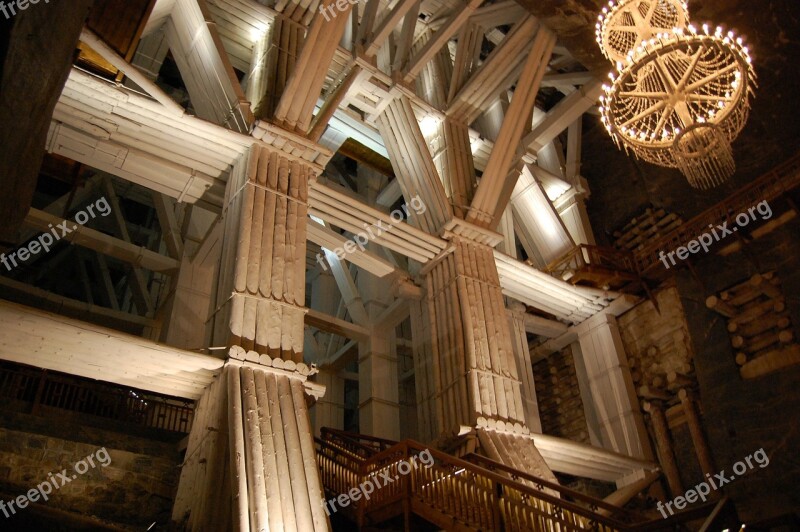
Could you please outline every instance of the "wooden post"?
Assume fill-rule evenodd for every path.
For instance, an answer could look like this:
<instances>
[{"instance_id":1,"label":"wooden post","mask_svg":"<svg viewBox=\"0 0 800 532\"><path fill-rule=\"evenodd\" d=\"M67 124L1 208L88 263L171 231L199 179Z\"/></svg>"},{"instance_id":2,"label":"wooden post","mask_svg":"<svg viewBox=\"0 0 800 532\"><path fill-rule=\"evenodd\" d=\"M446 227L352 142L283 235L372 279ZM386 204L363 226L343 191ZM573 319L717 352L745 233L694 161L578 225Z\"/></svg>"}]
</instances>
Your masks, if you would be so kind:
<instances>
[{"instance_id":1,"label":"wooden post","mask_svg":"<svg viewBox=\"0 0 800 532\"><path fill-rule=\"evenodd\" d=\"M729 318L733 318L737 313L736 308L729 304L725 302L720 298L716 296L712 295L706 299L706 306L724 316Z\"/></svg>"},{"instance_id":2,"label":"wooden post","mask_svg":"<svg viewBox=\"0 0 800 532\"><path fill-rule=\"evenodd\" d=\"M686 417L691 436L702 472L706 475L713 475L717 472L711 453L702 425L697 406L694 400L686 389L681 389L678 394Z\"/></svg>"},{"instance_id":3,"label":"wooden post","mask_svg":"<svg viewBox=\"0 0 800 532\"><path fill-rule=\"evenodd\" d=\"M657 403L648 401L643 401L643 409L650 414L654 436L658 451L658 455L665 474L671 495L674 497L684 493L677 464L675 458L670 438L669 429L663 409Z\"/></svg>"}]
</instances>

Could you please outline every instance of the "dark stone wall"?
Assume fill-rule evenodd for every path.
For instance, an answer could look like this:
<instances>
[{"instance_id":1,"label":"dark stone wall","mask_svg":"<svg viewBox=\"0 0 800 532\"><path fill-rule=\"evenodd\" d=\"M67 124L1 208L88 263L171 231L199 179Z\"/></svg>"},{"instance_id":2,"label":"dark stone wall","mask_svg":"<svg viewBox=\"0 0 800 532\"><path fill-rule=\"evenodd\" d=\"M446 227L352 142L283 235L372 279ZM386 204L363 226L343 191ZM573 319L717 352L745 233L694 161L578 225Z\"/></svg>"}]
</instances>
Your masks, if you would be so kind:
<instances>
[{"instance_id":1,"label":"dark stone wall","mask_svg":"<svg viewBox=\"0 0 800 532\"><path fill-rule=\"evenodd\" d=\"M140 428L122 429L119 423L60 411L54 411L41 416L9 412L5 406L0 416L0 499L7 502L33 488L64 469L73 474L73 464L105 447L111 462L104 468L95 457L97 466L50 494L47 502L38 501L8 518L0 513L0 530L25 530L28 522L47 523L47 530L54 530L47 516L56 510L87 517L94 516L105 522L121 525L132 525L143 531L155 521L163 524L169 522L181 461L176 442L182 435L173 435ZM64 519L62 515L56 518L57 523Z\"/></svg>"},{"instance_id":2,"label":"dark stone wall","mask_svg":"<svg viewBox=\"0 0 800 532\"><path fill-rule=\"evenodd\" d=\"M0 13L0 118L0 189L3 193L0 197L0 245L14 243L17 229L29 210L39 170L44 153L47 132L53 111L68 74L79 35L93 0L58 1L29 5L27 9L8 19Z\"/></svg>"},{"instance_id":3,"label":"dark stone wall","mask_svg":"<svg viewBox=\"0 0 800 532\"><path fill-rule=\"evenodd\" d=\"M741 518L746 522L755 522L793 512L800 516L800 397L800 366L790 367L757 379L744 380L740 377L726 327L726 319L706 308L704 298L760 272L775 270L782 282L782 288L796 338L800 336L800 269L800 218L796 217L779 229L747 245L743 251L723 258L712 254L697 257L694 265L699 281L685 269L678 271L677 282L695 350L695 365L704 413L704 423L718 470L731 474L733 464L761 448L765 450L771 462L763 469L756 467L726 486L737 507ZM777 200L772 210L782 205Z\"/></svg>"}]
</instances>

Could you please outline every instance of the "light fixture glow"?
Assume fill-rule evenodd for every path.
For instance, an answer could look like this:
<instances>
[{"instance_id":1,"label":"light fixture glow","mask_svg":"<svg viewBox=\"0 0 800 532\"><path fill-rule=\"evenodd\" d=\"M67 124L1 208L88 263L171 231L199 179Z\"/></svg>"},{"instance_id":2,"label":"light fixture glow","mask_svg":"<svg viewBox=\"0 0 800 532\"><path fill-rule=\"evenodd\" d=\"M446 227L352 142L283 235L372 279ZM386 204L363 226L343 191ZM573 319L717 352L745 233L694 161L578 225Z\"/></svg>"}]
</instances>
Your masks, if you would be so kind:
<instances>
[{"instance_id":1,"label":"light fixture glow","mask_svg":"<svg viewBox=\"0 0 800 532\"><path fill-rule=\"evenodd\" d=\"M735 171L731 145L746 123L750 107L749 98L755 88L755 76L749 51L741 38L717 25L713 34L708 24L702 24L702 34L689 21L688 7L683 0L619 0L600 16L601 22L597 32L597 40L605 56L617 65L617 73L608 73L612 84L603 86L604 95L600 109L602 122L618 146L646 161L666 167L679 168L694 187L701 188L717 186Z\"/></svg>"}]
</instances>

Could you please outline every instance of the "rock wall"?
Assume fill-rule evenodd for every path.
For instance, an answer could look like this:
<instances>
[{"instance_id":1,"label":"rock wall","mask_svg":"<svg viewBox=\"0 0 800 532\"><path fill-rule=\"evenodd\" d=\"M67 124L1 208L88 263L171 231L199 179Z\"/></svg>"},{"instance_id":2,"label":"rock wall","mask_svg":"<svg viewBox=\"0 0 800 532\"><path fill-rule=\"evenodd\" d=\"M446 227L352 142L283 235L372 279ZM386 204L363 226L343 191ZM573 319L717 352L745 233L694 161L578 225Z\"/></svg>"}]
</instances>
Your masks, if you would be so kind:
<instances>
[{"instance_id":1,"label":"rock wall","mask_svg":"<svg viewBox=\"0 0 800 532\"><path fill-rule=\"evenodd\" d=\"M588 432L571 346L554 353L533 365L534 379L543 433L566 438L578 442L589 443Z\"/></svg>"},{"instance_id":2,"label":"rock wall","mask_svg":"<svg viewBox=\"0 0 800 532\"><path fill-rule=\"evenodd\" d=\"M145 529L155 521L165 523L169 521L181 460L176 441L180 434L160 440L120 432L113 422L93 421L68 415L42 417L4 411L0 417L0 499L8 502L30 490L65 469L71 477L75 472L73 464L90 455L94 456L95 466L51 493L47 502L40 500L7 518L0 513L0 530L6 525L17 531L34 516L57 510L88 516L95 516L101 520ZM96 454L100 448L106 448L110 462L104 468Z\"/></svg>"}]
</instances>

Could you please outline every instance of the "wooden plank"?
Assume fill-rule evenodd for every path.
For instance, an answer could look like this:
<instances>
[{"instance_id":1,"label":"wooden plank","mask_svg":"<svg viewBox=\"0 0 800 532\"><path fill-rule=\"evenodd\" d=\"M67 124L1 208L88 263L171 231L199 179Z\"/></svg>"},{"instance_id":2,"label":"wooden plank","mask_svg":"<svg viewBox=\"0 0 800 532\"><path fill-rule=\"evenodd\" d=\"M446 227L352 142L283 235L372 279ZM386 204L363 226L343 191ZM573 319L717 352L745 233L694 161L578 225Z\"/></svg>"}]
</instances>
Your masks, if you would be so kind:
<instances>
[{"instance_id":1,"label":"wooden plank","mask_svg":"<svg viewBox=\"0 0 800 532\"><path fill-rule=\"evenodd\" d=\"M110 329L0 300L0 322L10 325L0 329L0 358L90 378L94 378L141 389L194 400L199 398L203 389L218 375L224 361L213 357L170 347Z\"/></svg>"}]
</instances>

